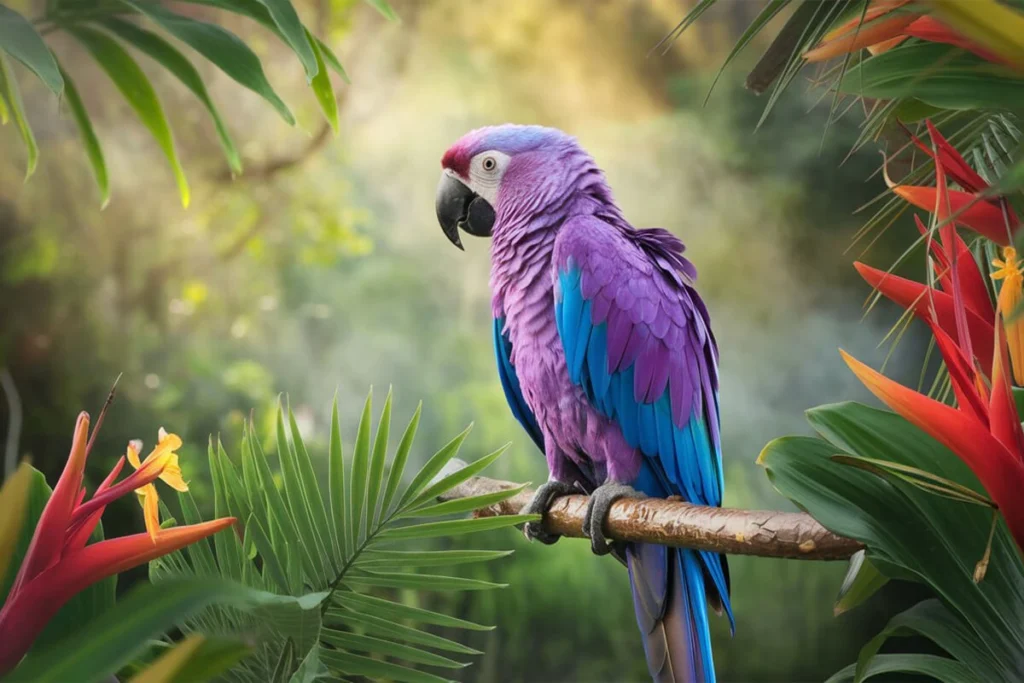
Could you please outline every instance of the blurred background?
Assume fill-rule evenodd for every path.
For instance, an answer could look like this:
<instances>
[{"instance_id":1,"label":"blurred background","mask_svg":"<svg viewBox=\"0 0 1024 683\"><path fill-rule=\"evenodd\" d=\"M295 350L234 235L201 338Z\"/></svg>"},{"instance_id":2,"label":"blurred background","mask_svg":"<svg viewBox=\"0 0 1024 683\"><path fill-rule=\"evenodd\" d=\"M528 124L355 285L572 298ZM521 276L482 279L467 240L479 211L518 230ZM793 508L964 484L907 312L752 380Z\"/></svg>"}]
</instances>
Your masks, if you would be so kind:
<instances>
[{"instance_id":1,"label":"blurred background","mask_svg":"<svg viewBox=\"0 0 1024 683\"><path fill-rule=\"evenodd\" d=\"M828 104L814 108L823 93L794 86L759 130L755 130L765 103L739 87L759 45L723 75L706 107L702 104L721 63L761 2L721 2L664 53L650 50L684 16L689 4L678 0L477 0L394 0L399 22L389 22L365 4L341 0L297 0L300 12L341 56L353 83L338 84L343 126L335 138L324 124L294 56L255 26L194 4L181 10L224 23L258 50L274 85L296 113L300 125L290 129L266 104L202 62L203 76L243 152L245 173L231 179L208 118L189 93L159 69L150 71L169 116L193 187L192 208L182 209L161 152L93 60L75 60L76 45L56 42L82 92L111 167L112 201L102 210L73 122L34 79L22 79L27 108L41 146L40 167L25 184L23 152L13 125L0 129L0 351L4 396L0 433L52 478L63 465L76 412L98 410L116 376L124 374L92 462L101 476L133 437L152 443L160 425L183 436L182 466L199 502L212 508L205 449L209 435L219 435L234 453L243 418L253 412L272 446L269 417L280 392L286 392L324 471L330 401L337 393L349 444L366 390L373 384L379 400L392 385L400 422L425 401L416 457L422 460L470 421L476 424L463 457L471 459L513 441L490 476L537 483L545 478L544 460L512 418L497 380L490 338L487 242L470 238L462 254L445 241L434 218L433 199L443 150L470 128L507 121L558 126L576 135L605 171L631 223L669 228L686 242L720 343L727 506L786 508L754 461L763 445L777 435L808 432L801 411L820 403L866 396L835 353L840 345L877 367L886 354L878 345L896 316L883 309L862 320L866 289L849 264L869 245L852 241L863 219L852 212L883 189L873 148L845 159L857 134L858 111L826 128ZM552 548L532 545L512 531L478 542L517 549L513 557L477 571L510 586L491 595L438 596L448 610L499 626L468 643L486 653L459 677L465 681L645 681L647 676L624 570L611 559L592 557L586 542L567 540ZM714 623L716 660L722 681L820 681L855 659L858 648L909 600L891 589L854 612L835 618L831 610L846 565L735 557L731 562L737 631L731 638L724 618ZM126 498L105 515L108 534L141 529L141 509ZM904 225L873 244L870 260L887 265L912 239ZM903 345L897 361L920 353L920 344ZM122 590L145 571L122 577Z\"/></svg>"}]
</instances>

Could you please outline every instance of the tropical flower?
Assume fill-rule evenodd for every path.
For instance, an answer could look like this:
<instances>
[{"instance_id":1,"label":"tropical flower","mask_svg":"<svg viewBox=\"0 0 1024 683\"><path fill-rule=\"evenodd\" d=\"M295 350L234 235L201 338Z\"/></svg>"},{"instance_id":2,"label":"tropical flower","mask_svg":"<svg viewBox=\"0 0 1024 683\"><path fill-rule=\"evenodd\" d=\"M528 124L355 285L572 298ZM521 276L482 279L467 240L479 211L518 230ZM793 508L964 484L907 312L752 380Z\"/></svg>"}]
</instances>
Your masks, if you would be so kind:
<instances>
[{"instance_id":1,"label":"tropical flower","mask_svg":"<svg viewBox=\"0 0 1024 683\"><path fill-rule=\"evenodd\" d=\"M827 33L818 44L803 55L806 62L819 62L838 57L866 48L873 55L879 54L895 47L909 38L917 38L930 42L952 45L973 53L985 60L999 64L1007 64L1006 60L977 44L934 17L920 12L916 6L905 8L911 0L876 0L869 3L867 10Z\"/></svg>"},{"instance_id":2,"label":"tropical flower","mask_svg":"<svg viewBox=\"0 0 1024 683\"><path fill-rule=\"evenodd\" d=\"M1006 334L1015 382L1019 385L1024 385L1024 319L1020 314L1019 308L1024 294L1024 275L1015 248L1005 247L1003 251L1003 259L993 259L993 265L998 269L990 275L993 279L1002 281L998 297L998 304Z\"/></svg>"},{"instance_id":3,"label":"tropical flower","mask_svg":"<svg viewBox=\"0 0 1024 683\"><path fill-rule=\"evenodd\" d=\"M0 613L0 676L12 669L24 655L47 623L71 597L98 581L184 547L234 524L235 518L223 518L204 523L161 530L156 534L142 533L86 545L107 504L131 491L142 489L164 475L170 466L170 482L180 482L180 469L175 477L177 458L173 450L181 440L166 434L156 449L127 478L115 483L126 461L123 456L87 502L83 485L84 468L90 449L89 416L82 412L78 417L68 462L39 519L24 559Z\"/></svg>"},{"instance_id":4,"label":"tropical flower","mask_svg":"<svg viewBox=\"0 0 1024 683\"><path fill-rule=\"evenodd\" d=\"M141 442L133 441L128 444L126 455L128 462L137 470L161 458L166 461L158 478L179 492L189 491L187 483L183 480L177 454L173 452L182 446L181 438L174 434L169 434L161 427L158 433L158 446L140 463L139 456L142 446ZM159 511L159 496L154 483L149 483L135 490L142 504L146 529L154 543L160 530Z\"/></svg>"}]
</instances>

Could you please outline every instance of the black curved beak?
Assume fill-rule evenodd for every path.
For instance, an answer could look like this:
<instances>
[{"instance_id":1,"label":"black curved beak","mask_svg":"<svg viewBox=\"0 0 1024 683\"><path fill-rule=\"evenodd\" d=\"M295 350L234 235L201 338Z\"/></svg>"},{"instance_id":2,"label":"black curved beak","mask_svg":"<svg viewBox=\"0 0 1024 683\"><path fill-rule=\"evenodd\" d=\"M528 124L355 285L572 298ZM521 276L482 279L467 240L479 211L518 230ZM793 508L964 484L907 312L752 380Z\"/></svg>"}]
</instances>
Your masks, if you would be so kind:
<instances>
[{"instance_id":1,"label":"black curved beak","mask_svg":"<svg viewBox=\"0 0 1024 683\"><path fill-rule=\"evenodd\" d=\"M491 235L496 214L490 204L457 178L447 173L443 173L437 191L435 203L437 217L445 235L456 247L463 249L459 234L460 228L469 234L476 236L487 237Z\"/></svg>"}]
</instances>

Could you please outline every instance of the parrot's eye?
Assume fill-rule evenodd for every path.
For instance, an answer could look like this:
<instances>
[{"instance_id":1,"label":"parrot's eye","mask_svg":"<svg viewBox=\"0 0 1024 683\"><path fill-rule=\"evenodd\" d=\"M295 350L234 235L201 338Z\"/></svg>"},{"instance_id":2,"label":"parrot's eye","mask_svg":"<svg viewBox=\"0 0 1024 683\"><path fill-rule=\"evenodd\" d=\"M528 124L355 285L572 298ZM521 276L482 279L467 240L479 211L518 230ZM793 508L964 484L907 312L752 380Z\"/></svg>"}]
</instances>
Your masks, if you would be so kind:
<instances>
[{"instance_id":1,"label":"parrot's eye","mask_svg":"<svg viewBox=\"0 0 1024 683\"><path fill-rule=\"evenodd\" d=\"M482 162L482 167L484 170L489 172L494 170L497 164L496 160L492 157L485 157Z\"/></svg>"}]
</instances>

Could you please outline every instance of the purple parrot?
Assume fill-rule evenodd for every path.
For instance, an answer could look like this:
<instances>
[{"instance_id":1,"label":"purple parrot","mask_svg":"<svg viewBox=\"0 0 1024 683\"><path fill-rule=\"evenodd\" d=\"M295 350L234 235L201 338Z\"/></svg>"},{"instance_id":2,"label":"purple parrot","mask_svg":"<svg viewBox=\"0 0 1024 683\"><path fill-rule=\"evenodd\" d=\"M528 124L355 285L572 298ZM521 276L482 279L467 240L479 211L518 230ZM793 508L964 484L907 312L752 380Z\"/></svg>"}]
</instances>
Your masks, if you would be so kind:
<instances>
[{"instance_id":1,"label":"purple parrot","mask_svg":"<svg viewBox=\"0 0 1024 683\"><path fill-rule=\"evenodd\" d=\"M612 553L628 566L636 616L654 681L715 682L707 606L731 616L727 559L714 553L649 544L623 544L607 541L602 528L612 502L624 497L677 496L694 503L720 506L724 486L719 427L717 349L706 307L694 289L695 267L681 255L685 246L665 229L635 229L624 219L598 166L573 138L560 131L537 126L505 125L478 129L465 135L444 154L436 202L437 216L447 238L462 249L458 230L492 238L490 279L494 343L499 374L511 411L546 457L550 476L524 512L544 513L556 497L582 490L590 495L584 527L596 554ZM557 540L538 525L527 524L526 536L547 543Z\"/></svg>"}]
</instances>

